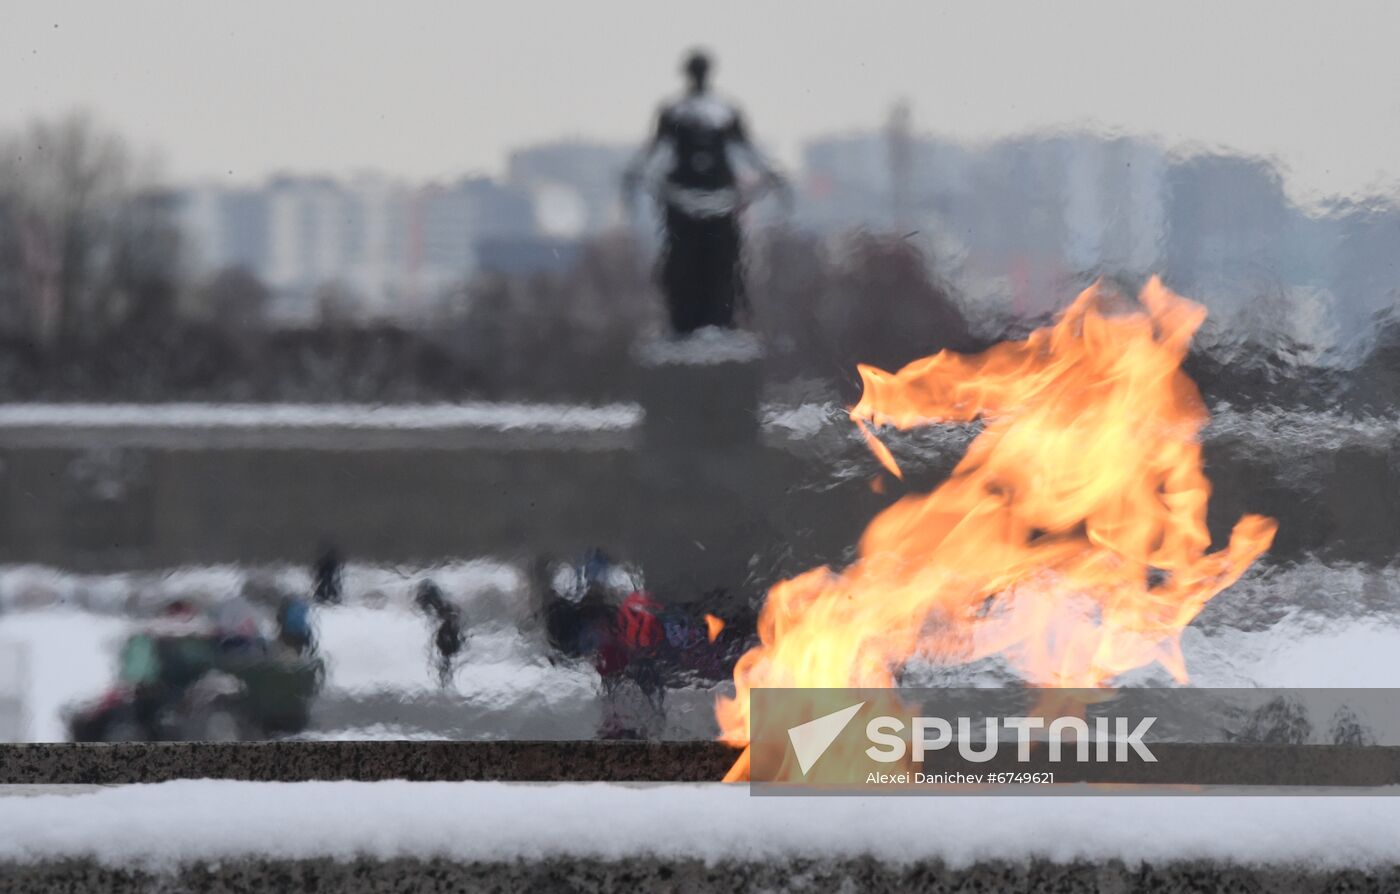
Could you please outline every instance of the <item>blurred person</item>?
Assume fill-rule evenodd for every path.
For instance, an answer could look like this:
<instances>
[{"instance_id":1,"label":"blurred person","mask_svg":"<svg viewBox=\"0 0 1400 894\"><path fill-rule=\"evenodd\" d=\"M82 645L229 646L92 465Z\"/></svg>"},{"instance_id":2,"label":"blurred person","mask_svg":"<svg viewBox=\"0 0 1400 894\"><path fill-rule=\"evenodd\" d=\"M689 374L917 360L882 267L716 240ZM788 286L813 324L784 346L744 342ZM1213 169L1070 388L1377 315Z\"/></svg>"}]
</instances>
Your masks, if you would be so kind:
<instances>
[{"instance_id":1,"label":"blurred person","mask_svg":"<svg viewBox=\"0 0 1400 894\"><path fill-rule=\"evenodd\" d=\"M660 664L662 648L665 643L665 635L661 621L662 606L645 591L634 591L626 596L618 610L616 618L617 637L626 657L626 672L649 698L660 700L664 694L664 679Z\"/></svg>"},{"instance_id":2,"label":"blurred person","mask_svg":"<svg viewBox=\"0 0 1400 894\"><path fill-rule=\"evenodd\" d=\"M278 642L298 655L305 655L315 650L315 639L310 617L310 607L307 600L287 594L282 600L277 609L276 620L278 632Z\"/></svg>"},{"instance_id":3,"label":"blurred person","mask_svg":"<svg viewBox=\"0 0 1400 894\"><path fill-rule=\"evenodd\" d=\"M441 686L446 687L452 680L458 655L462 649L465 639L460 611L431 579L420 582L415 601L419 608L437 621L433 642L434 663Z\"/></svg>"},{"instance_id":4,"label":"blurred person","mask_svg":"<svg viewBox=\"0 0 1400 894\"><path fill-rule=\"evenodd\" d=\"M175 621L185 621L195 619L197 615L196 608L188 599L177 597L170 600L160 609L159 617Z\"/></svg>"},{"instance_id":5,"label":"blurred person","mask_svg":"<svg viewBox=\"0 0 1400 894\"><path fill-rule=\"evenodd\" d=\"M661 619L666 641L666 650L668 670L678 684L688 683L696 679L723 679L719 649L714 641L707 635L706 626L689 611L683 608L672 608L663 614Z\"/></svg>"},{"instance_id":6,"label":"blurred person","mask_svg":"<svg viewBox=\"0 0 1400 894\"><path fill-rule=\"evenodd\" d=\"M257 609L242 592L231 595L218 603L213 613L216 641L222 652L242 652L261 651L265 646Z\"/></svg>"},{"instance_id":7,"label":"blurred person","mask_svg":"<svg viewBox=\"0 0 1400 894\"><path fill-rule=\"evenodd\" d=\"M340 604L343 596L343 561L337 549L333 546L327 546L322 550L315 563L313 571L314 581L313 599L318 603L325 604Z\"/></svg>"},{"instance_id":8,"label":"blurred person","mask_svg":"<svg viewBox=\"0 0 1400 894\"><path fill-rule=\"evenodd\" d=\"M688 84L683 97L662 107L653 136L624 174L624 191L630 206L646 171L664 155L666 170L657 193L664 215L665 237L659 276L674 334L684 336L706 326L734 328L736 311L747 304L740 265L742 244L739 213L751 199L737 175L735 161L742 161L757 174L759 189L777 189L785 195L787 186L751 143L739 108L710 92L711 58L698 49L688 55L681 69Z\"/></svg>"},{"instance_id":9,"label":"blurred person","mask_svg":"<svg viewBox=\"0 0 1400 894\"><path fill-rule=\"evenodd\" d=\"M595 653L595 667L600 677L604 702L598 735L604 739L648 739L656 737L664 729L666 684L663 662L663 650L666 641L661 620L662 606L645 591L635 590L626 595L616 609L605 646Z\"/></svg>"},{"instance_id":10,"label":"blurred person","mask_svg":"<svg viewBox=\"0 0 1400 894\"><path fill-rule=\"evenodd\" d=\"M612 647L619 569L610 556L601 549L591 548L575 563L558 567L546 559L537 560L532 572L552 661L589 657L610 665L614 661L616 650Z\"/></svg>"}]
</instances>

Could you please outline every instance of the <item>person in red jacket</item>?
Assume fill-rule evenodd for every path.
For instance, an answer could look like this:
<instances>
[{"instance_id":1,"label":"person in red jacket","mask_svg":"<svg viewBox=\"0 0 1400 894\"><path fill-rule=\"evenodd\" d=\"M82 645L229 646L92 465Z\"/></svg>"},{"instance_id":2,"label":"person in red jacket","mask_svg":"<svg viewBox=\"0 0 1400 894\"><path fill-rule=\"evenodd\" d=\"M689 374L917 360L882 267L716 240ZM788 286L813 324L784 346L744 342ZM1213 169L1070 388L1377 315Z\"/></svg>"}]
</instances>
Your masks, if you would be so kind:
<instances>
[{"instance_id":1,"label":"person in red jacket","mask_svg":"<svg viewBox=\"0 0 1400 894\"><path fill-rule=\"evenodd\" d=\"M600 735L605 738L646 738L656 734L664 722L664 675L660 658L665 636L660 620L661 606L644 591L634 591L625 597L615 613L607 641L595 653L595 666L601 676L606 704Z\"/></svg>"}]
</instances>

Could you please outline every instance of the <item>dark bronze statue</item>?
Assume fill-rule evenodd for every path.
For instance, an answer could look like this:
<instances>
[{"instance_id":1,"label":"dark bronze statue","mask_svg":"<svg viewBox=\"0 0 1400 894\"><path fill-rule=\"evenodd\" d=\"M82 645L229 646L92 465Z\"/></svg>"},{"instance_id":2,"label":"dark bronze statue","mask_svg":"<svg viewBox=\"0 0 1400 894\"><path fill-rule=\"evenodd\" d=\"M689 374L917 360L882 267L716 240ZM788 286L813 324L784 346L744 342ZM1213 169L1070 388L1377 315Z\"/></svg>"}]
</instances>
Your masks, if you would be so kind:
<instances>
[{"instance_id":1,"label":"dark bronze statue","mask_svg":"<svg viewBox=\"0 0 1400 894\"><path fill-rule=\"evenodd\" d=\"M740 110L712 93L709 87L710 58L698 50L687 57L683 69L688 85L683 97L662 107L654 135L626 172L624 186L630 201L648 169L664 158L664 170L655 189L664 217L665 240L659 275L674 332L683 336L705 326L733 328L736 311L746 303L740 265L742 242L739 214L755 197L770 189L786 190L782 179L750 142ZM751 182L741 181L739 168L748 167L757 178Z\"/></svg>"}]
</instances>

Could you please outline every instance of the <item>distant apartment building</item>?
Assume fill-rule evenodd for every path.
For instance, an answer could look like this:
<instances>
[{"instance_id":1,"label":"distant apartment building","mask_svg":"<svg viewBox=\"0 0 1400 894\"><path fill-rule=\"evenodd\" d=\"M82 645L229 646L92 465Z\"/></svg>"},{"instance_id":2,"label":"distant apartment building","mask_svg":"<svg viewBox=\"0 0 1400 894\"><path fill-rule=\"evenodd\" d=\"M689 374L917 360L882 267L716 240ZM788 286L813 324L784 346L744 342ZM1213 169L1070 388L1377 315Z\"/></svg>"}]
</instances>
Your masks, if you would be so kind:
<instances>
[{"instance_id":1,"label":"distant apartment building","mask_svg":"<svg viewBox=\"0 0 1400 894\"><path fill-rule=\"evenodd\" d=\"M410 318L434 312L443 295L481 272L521 275L562 270L579 255L579 240L626 224L620 193L620 175L633 150L624 146L566 141L519 149L510 155L504 180L468 176L453 182L419 185L372 174L340 180L324 177L278 176L257 187L195 186L182 192L181 214L192 272L201 277L232 266L246 267L268 285L274 295L273 313L284 322L308 321L319 312L319 302L329 294L356 316Z\"/></svg>"},{"instance_id":2,"label":"distant apartment building","mask_svg":"<svg viewBox=\"0 0 1400 894\"><path fill-rule=\"evenodd\" d=\"M969 299L1003 302L1019 313L1040 313L1058 305L1067 290L1099 273L1133 279L1161 272L1175 288L1205 300L1215 311L1238 312L1261 295L1280 295L1300 321L1336 313L1342 330L1358 330L1375 309L1395 305L1400 217L1393 204L1340 205L1323 214L1307 214L1288 200L1278 170L1267 160L1220 154L1170 154L1156 141L1086 132L1054 132L972 144L913 132L907 110L897 106L885 128L813 139L804 146L793 223L824 237L865 229L915 240ZM578 261L582 240L625 225L642 238L654 237L657 223L644 203L629 211L621 205L620 176L636 147L562 140L512 152L503 178L471 177L423 186L372 174L339 181L322 177L275 177L259 187L200 186L183 191L181 210L192 272L203 276L231 266L247 267L273 290L274 312L286 322L311 319L328 293L362 316L406 319L431 315L470 278L482 275L526 276L561 272Z\"/></svg>"},{"instance_id":3,"label":"distant apartment building","mask_svg":"<svg viewBox=\"0 0 1400 894\"><path fill-rule=\"evenodd\" d=\"M538 234L530 195L486 178L465 178L453 183L416 186L385 177L366 175L342 181L321 177L278 177L257 188L194 187L183 191L181 214L192 272L201 277L232 266L247 267L274 293L273 314L284 323L314 319L324 298L332 295L346 313L373 318L412 318L429 312L444 292L462 284L477 271L480 252L504 240L525 241Z\"/></svg>"},{"instance_id":4,"label":"distant apartment building","mask_svg":"<svg viewBox=\"0 0 1400 894\"><path fill-rule=\"evenodd\" d=\"M394 316L402 311L404 292L401 261L405 252L405 227L409 210L403 188L391 179L363 174L344 184L343 265L340 279L359 300L366 314L375 317Z\"/></svg>"},{"instance_id":5,"label":"distant apartment building","mask_svg":"<svg viewBox=\"0 0 1400 894\"><path fill-rule=\"evenodd\" d=\"M923 244L942 274L956 277L971 296L998 295L1022 311L1039 312L1034 296L1055 292L1066 279L1093 273L1140 274L1153 271L1162 258L1166 217L1166 157L1157 145L1144 141L1102 138L1092 134L1024 137L971 145L938 137L913 135L898 109L886 129L813 140L805 145L800 214L803 223L820 231L841 232L856 228L895 233Z\"/></svg>"},{"instance_id":6,"label":"distant apartment building","mask_svg":"<svg viewBox=\"0 0 1400 894\"><path fill-rule=\"evenodd\" d=\"M335 181L325 178L301 178L279 177L267 185L268 209L269 259L263 275L268 285L278 292L308 292L323 282L345 280L348 264L350 199Z\"/></svg>"},{"instance_id":7,"label":"distant apartment building","mask_svg":"<svg viewBox=\"0 0 1400 894\"><path fill-rule=\"evenodd\" d=\"M577 141L561 141L516 150L509 155L505 182L529 196L540 233L545 237L574 239L626 225L621 197L621 180L624 169L637 150L633 147Z\"/></svg>"},{"instance_id":8,"label":"distant apartment building","mask_svg":"<svg viewBox=\"0 0 1400 894\"><path fill-rule=\"evenodd\" d=\"M183 190L180 207L183 229L190 253L189 260L199 272L239 266L252 270L263 270L267 266L269 254L269 235L267 227L267 196L260 190L201 186Z\"/></svg>"},{"instance_id":9,"label":"distant apartment building","mask_svg":"<svg viewBox=\"0 0 1400 894\"><path fill-rule=\"evenodd\" d=\"M798 223L820 233L838 234L860 228L920 241L940 275L951 278L969 300L997 302L1018 313L1040 314L1061 305L1067 292L1098 274L1134 280L1158 272L1174 287L1211 307L1209 326L1229 329L1241 314L1288 337L1309 338L1317 349L1364 333L1371 315L1400 301L1400 211L1393 202L1337 205L1323 213L1304 211L1288 199L1279 170L1268 160L1221 153L1172 153L1153 140L1085 132L1053 132L970 144L913 133L898 109L886 128L814 139L804 146Z\"/></svg>"}]
</instances>

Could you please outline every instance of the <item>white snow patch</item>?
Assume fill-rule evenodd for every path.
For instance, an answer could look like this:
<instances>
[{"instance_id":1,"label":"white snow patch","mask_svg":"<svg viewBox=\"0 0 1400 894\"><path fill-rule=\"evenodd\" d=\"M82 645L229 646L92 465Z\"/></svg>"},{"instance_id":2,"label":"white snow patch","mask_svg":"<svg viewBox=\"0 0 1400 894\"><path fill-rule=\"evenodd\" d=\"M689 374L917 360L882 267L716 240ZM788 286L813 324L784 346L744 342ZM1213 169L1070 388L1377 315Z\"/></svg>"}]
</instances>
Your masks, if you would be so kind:
<instances>
[{"instance_id":1,"label":"white snow patch","mask_svg":"<svg viewBox=\"0 0 1400 894\"><path fill-rule=\"evenodd\" d=\"M357 404L215 404L193 403L144 404L64 404L12 403L0 404L0 428L51 427L120 428L131 427L212 428L343 427L403 430L429 430L477 427L501 430L530 429L569 431L584 429L627 429L640 424L643 410L635 404L621 403L596 406L581 405L471 402L456 404L361 405Z\"/></svg>"},{"instance_id":2,"label":"white snow patch","mask_svg":"<svg viewBox=\"0 0 1400 894\"><path fill-rule=\"evenodd\" d=\"M778 432L791 439L806 439L815 437L829 426L844 422L849 423L849 415L836 403L806 403L797 406L765 405L761 410L761 423L765 429Z\"/></svg>"},{"instance_id":3,"label":"white snow patch","mask_svg":"<svg viewBox=\"0 0 1400 894\"><path fill-rule=\"evenodd\" d=\"M1263 631L1219 630L1209 635L1188 626L1181 641L1193 685L1206 688L1259 687L1303 689L1307 688L1340 689L1400 688L1400 668L1393 657L1400 652L1400 626L1363 619L1328 619L1325 628L1302 619L1290 620Z\"/></svg>"},{"instance_id":4,"label":"white snow patch","mask_svg":"<svg viewBox=\"0 0 1400 894\"><path fill-rule=\"evenodd\" d=\"M423 617L407 610L344 606L316 612L314 617L319 651L326 664L326 685L328 689L353 691L385 689L422 690L437 685L430 672L429 646L431 642L428 621Z\"/></svg>"},{"instance_id":5,"label":"white snow patch","mask_svg":"<svg viewBox=\"0 0 1400 894\"><path fill-rule=\"evenodd\" d=\"M180 566L149 571L108 574L83 574L38 564L32 565L0 565L0 611L67 607L134 616L154 616L176 598L208 609L243 589L250 582L273 586L287 593L309 595L314 585L309 569L285 564L247 566L230 564ZM414 568L346 563L342 577L344 603L353 606L411 606L421 580L431 579L472 617L511 616L523 602L524 577L515 565L490 559L475 559Z\"/></svg>"},{"instance_id":6,"label":"white snow patch","mask_svg":"<svg viewBox=\"0 0 1400 894\"><path fill-rule=\"evenodd\" d=\"M291 738L303 741L350 741L354 742L377 741L403 741L407 740L426 741L449 741L453 738L449 736L424 732L415 728L407 728L392 724L371 724L367 726L353 727L331 731L314 731L301 733Z\"/></svg>"},{"instance_id":7,"label":"white snow patch","mask_svg":"<svg viewBox=\"0 0 1400 894\"><path fill-rule=\"evenodd\" d=\"M703 365L753 362L763 357L763 345L756 335L739 330L726 330L713 327L704 327L687 336L674 339L657 338L638 344L635 349L635 357L644 364L658 366L674 364L687 365Z\"/></svg>"},{"instance_id":8,"label":"white snow patch","mask_svg":"<svg viewBox=\"0 0 1400 894\"><path fill-rule=\"evenodd\" d=\"M327 665L327 691L364 692L390 690L416 694L437 691L438 685L431 647L435 622L420 613L395 608L375 609L347 606L316 612L319 650ZM547 711L549 703L593 697L599 678L582 664L553 666L545 659L544 646L515 624L469 622L460 665L450 691L483 707L507 707L526 699L545 702L530 709Z\"/></svg>"},{"instance_id":9,"label":"white snow patch","mask_svg":"<svg viewBox=\"0 0 1400 894\"><path fill-rule=\"evenodd\" d=\"M78 795L42 794L26 797L20 809L0 810L0 860L17 862L89 856L107 864L171 865L194 859L441 856L464 860L502 861L563 855L614 859L647 855L761 861L794 857L837 858L869 855L891 863L939 858L958 868L980 860L1042 858L1058 862L1120 859L1131 865L1177 859L1211 859L1249 865L1267 864L1330 868L1388 864L1400 860L1400 797L1057 796L1053 797L750 797L747 787L712 783L656 785L356 782L258 783L205 780L117 787Z\"/></svg>"},{"instance_id":10,"label":"white snow patch","mask_svg":"<svg viewBox=\"0 0 1400 894\"><path fill-rule=\"evenodd\" d=\"M0 648L17 647L28 657L27 688L24 710L28 723L21 739L29 741L66 741L67 735L61 709L70 702L100 695L114 680L117 650L132 626L126 619L77 611L61 610L52 612L9 614L0 619Z\"/></svg>"}]
</instances>

